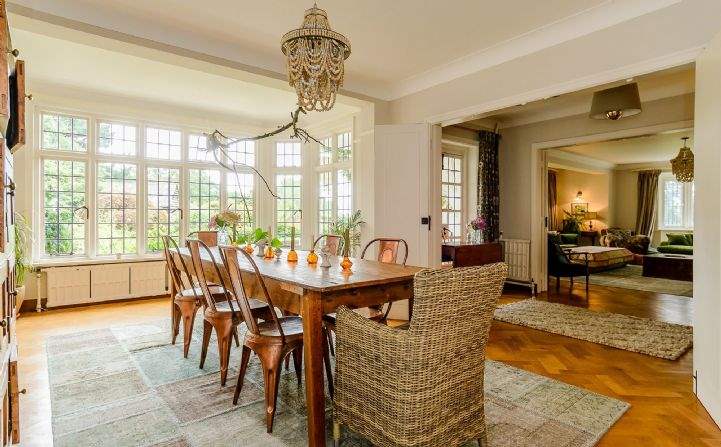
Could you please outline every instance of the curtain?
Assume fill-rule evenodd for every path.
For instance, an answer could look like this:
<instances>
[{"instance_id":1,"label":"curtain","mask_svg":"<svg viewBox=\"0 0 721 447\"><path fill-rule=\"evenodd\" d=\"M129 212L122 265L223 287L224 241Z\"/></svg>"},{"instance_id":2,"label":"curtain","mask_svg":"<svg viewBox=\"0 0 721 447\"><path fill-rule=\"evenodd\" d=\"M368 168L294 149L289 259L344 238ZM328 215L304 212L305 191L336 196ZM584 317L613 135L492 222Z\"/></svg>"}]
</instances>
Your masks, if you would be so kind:
<instances>
[{"instance_id":1,"label":"curtain","mask_svg":"<svg viewBox=\"0 0 721 447\"><path fill-rule=\"evenodd\" d=\"M654 228L657 214L657 201L658 181L661 171L659 170L647 170L638 172L638 198L635 234L650 236Z\"/></svg>"},{"instance_id":2,"label":"curtain","mask_svg":"<svg viewBox=\"0 0 721 447\"><path fill-rule=\"evenodd\" d=\"M499 134L488 131L479 131L479 138L478 193L478 203L477 207L478 214L482 216L486 222L487 226L483 233L484 240L489 242L496 241L500 238L499 219L499 172L498 151L500 138Z\"/></svg>"},{"instance_id":3,"label":"curtain","mask_svg":"<svg viewBox=\"0 0 721 447\"><path fill-rule=\"evenodd\" d=\"M548 230L555 230L558 228L557 213L557 187L556 172L549 170L548 173Z\"/></svg>"}]
</instances>

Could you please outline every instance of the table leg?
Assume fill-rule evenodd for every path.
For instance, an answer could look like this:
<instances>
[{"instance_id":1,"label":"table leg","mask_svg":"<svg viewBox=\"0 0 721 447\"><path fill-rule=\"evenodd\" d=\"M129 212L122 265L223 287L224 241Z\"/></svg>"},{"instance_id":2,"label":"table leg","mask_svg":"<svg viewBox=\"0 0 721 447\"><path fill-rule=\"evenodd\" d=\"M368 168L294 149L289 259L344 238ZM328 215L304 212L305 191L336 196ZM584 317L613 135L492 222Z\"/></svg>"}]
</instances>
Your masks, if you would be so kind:
<instances>
[{"instance_id":1,"label":"table leg","mask_svg":"<svg viewBox=\"0 0 721 447\"><path fill-rule=\"evenodd\" d=\"M308 292L302 298L302 312L304 335L304 352L308 434L308 445L312 447L325 446L325 406L323 350L322 315L322 304L320 292Z\"/></svg>"}]
</instances>

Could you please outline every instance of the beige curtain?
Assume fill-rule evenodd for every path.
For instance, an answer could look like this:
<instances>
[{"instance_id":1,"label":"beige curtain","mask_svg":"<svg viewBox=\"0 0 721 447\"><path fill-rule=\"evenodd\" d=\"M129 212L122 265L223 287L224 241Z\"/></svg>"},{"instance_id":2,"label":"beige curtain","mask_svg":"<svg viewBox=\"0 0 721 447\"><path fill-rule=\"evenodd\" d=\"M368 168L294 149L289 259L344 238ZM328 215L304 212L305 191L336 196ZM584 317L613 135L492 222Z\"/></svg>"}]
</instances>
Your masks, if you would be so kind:
<instances>
[{"instance_id":1,"label":"beige curtain","mask_svg":"<svg viewBox=\"0 0 721 447\"><path fill-rule=\"evenodd\" d=\"M548 230L555 230L558 228L557 213L557 187L556 172L548 170Z\"/></svg>"},{"instance_id":2,"label":"beige curtain","mask_svg":"<svg viewBox=\"0 0 721 447\"><path fill-rule=\"evenodd\" d=\"M661 170L646 170L638 172L638 198L635 234L650 236L655 226L657 214L657 201L658 181Z\"/></svg>"}]
</instances>

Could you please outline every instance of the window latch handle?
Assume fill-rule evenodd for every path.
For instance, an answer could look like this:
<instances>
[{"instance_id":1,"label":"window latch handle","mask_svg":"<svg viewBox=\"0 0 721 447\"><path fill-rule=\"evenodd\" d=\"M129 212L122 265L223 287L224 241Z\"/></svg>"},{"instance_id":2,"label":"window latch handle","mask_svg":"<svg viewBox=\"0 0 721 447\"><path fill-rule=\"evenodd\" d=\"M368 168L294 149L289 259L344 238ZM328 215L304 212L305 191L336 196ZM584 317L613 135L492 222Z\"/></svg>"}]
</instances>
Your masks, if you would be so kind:
<instances>
[{"instance_id":1,"label":"window latch handle","mask_svg":"<svg viewBox=\"0 0 721 447\"><path fill-rule=\"evenodd\" d=\"M172 211L172 212L176 212L176 211L180 213L180 219L182 222L183 218L183 210L181 208L177 208Z\"/></svg>"},{"instance_id":2,"label":"window latch handle","mask_svg":"<svg viewBox=\"0 0 721 447\"><path fill-rule=\"evenodd\" d=\"M79 210L84 210L85 212L85 220L88 220L89 218L89 208L86 206L82 206L75 209L74 212L76 212Z\"/></svg>"}]
</instances>

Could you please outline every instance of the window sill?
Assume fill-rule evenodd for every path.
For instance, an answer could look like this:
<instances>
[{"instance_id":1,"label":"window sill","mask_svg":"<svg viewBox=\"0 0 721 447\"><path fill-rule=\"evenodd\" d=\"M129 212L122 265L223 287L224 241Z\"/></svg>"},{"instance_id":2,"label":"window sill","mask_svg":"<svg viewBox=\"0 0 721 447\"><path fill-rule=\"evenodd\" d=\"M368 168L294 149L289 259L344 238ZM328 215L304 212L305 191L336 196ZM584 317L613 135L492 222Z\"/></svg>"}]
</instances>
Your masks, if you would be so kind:
<instances>
[{"instance_id":1,"label":"window sill","mask_svg":"<svg viewBox=\"0 0 721 447\"><path fill-rule=\"evenodd\" d=\"M692 232L695 230L692 228L684 228L675 227L671 228L657 228L656 231L673 232Z\"/></svg>"},{"instance_id":2,"label":"window sill","mask_svg":"<svg viewBox=\"0 0 721 447\"><path fill-rule=\"evenodd\" d=\"M96 257L92 258L88 257L80 258L45 258L37 260L32 263L32 267L39 269L54 267L73 266L101 265L108 264L136 263L143 262L159 261L164 259L161 254L154 254L152 255L144 255L126 256L119 259L115 257Z\"/></svg>"}]
</instances>

